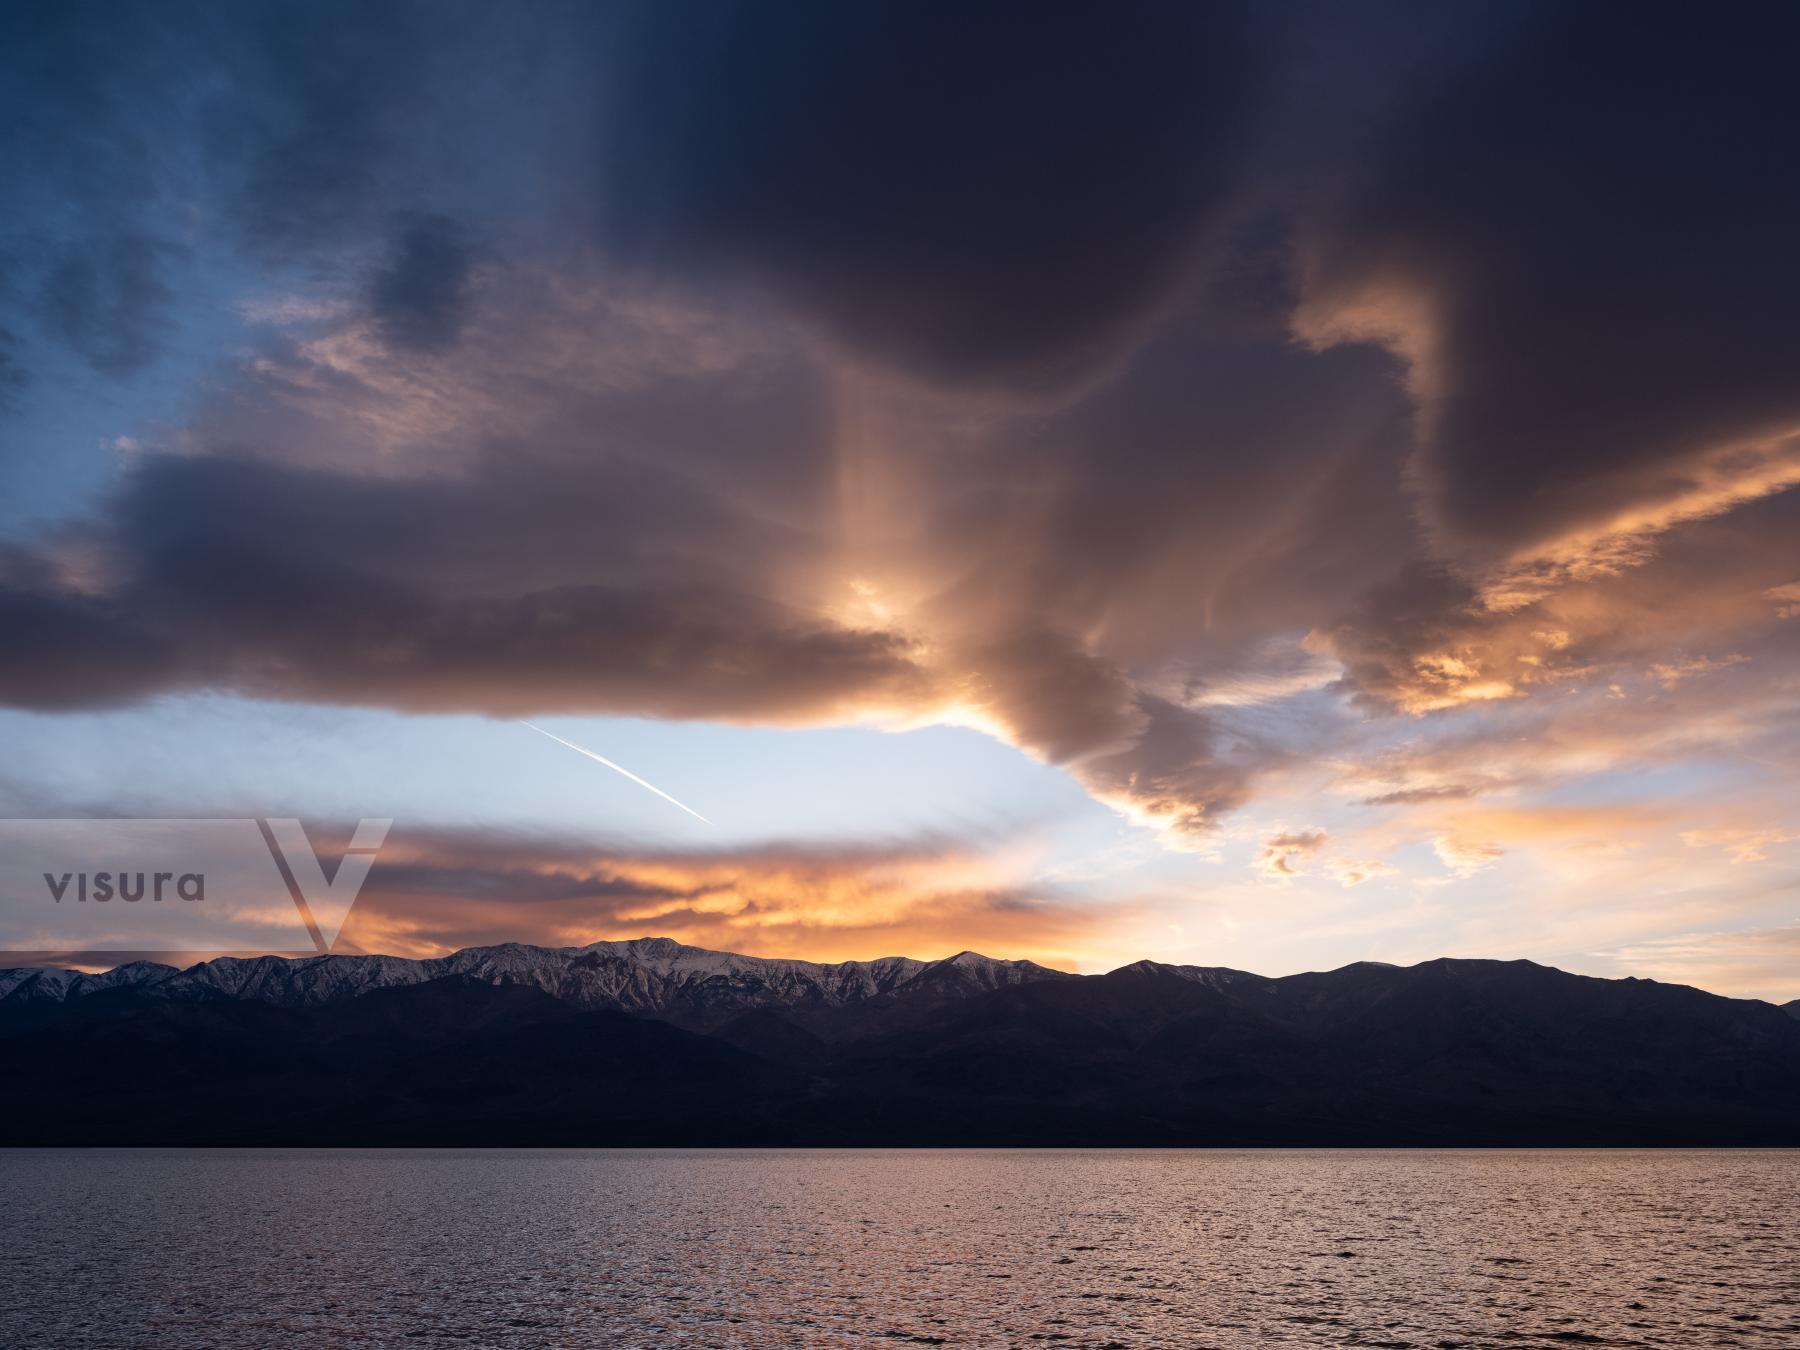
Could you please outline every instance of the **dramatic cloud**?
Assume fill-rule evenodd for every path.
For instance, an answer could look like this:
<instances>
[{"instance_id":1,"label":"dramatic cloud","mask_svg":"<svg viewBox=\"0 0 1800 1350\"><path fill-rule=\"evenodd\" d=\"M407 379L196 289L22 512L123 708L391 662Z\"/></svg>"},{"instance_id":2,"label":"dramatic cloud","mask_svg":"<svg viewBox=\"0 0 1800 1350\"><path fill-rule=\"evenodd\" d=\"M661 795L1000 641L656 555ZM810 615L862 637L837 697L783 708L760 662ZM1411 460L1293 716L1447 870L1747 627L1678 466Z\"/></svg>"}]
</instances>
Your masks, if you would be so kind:
<instances>
[{"instance_id":1,"label":"dramatic cloud","mask_svg":"<svg viewBox=\"0 0 1800 1350\"><path fill-rule=\"evenodd\" d=\"M918 702L924 686L900 635L844 629L698 577L728 571L734 522L694 496L662 528L692 531L708 518L715 559L659 584L655 557L633 557L631 537L652 554L660 541L644 500L594 559L580 582L582 544L618 504L590 474L496 463L469 479L424 485L312 472L242 460L162 457L147 463L118 502L108 546L113 583L98 597L68 585L5 591L17 649L35 656L7 663L3 691L16 706L57 707L152 693L174 682L274 697L513 715L547 711L628 711L667 716L816 718L861 701ZM517 546L526 534L544 540L554 531L567 543L528 558ZM482 565L490 545L507 555L502 567ZM608 585L605 562L626 573ZM159 659L142 660L146 636Z\"/></svg>"},{"instance_id":2,"label":"dramatic cloud","mask_svg":"<svg viewBox=\"0 0 1800 1350\"><path fill-rule=\"evenodd\" d=\"M698 15L660 4L636 6L616 68L605 211L626 254L667 264L740 268L822 319L856 346L950 384L993 380L1052 389L1109 356L1143 314L1158 304L1223 200L1248 109L1251 54L1231 5L1051 7L1006 3L956 9L883 1L853 6L810 0L769 8L733 0Z\"/></svg>"},{"instance_id":3,"label":"dramatic cloud","mask_svg":"<svg viewBox=\"0 0 1800 1350\"><path fill-rule=\"evenodd\" d=\"M1065 772L1094 798L1200 856L1231 849L1259 904L1481 886L1592 842L1547 824L1555 809L1663 794L1658 827L1721 875L1790 835L1800 645L1800 340L1793 15L1547 5L1394 9L798 3L779 6L14 5L0 22L0 154L20 197L0 257L0 400L11 408L0 486L32 493L0 526L0 704L47 713L123 706L182 691L495 718L577 712L766 725L974 726ZM664 886L684 906L742 861L578 869L579 885ZM745 885L734 921L642 911L738 946L782 876ZM1030 927L1036 911L956 898L930 923ZM913 923L870 889L852 908Z\"/></svg>"},{"instance_id":4,"label":"dramatic cloud","mask_svg":"<svg viewBox=\"0 0 1800 1350\"><path fill-rule=\"evenodd\" d=\"M1787 53L1800 33L1794 12L1779 7L1741 8L1702 23L1676 7L1647 7L1627 25L1599 7L1542 5L1448 79L1427 85L1365 162L1349 167L1340 200L1322 208L1308 231L1301 330L1318 341L1378 338L1409 361L1426 447L1416 469L1438 547L1459 561L1504 569L1532 563L1577 576L1633 558L1660 529L1790 485L1800 476L1792 438L1800 413L1790 373L1799 354L1790 312L1800 265L1783 242L1800 229L1800 185L1772 168L1800 152L1800 127L1783 94Z\"/></svg>"},{"instance_id":5,"label":"dramatic cloud","mask_svg":"<svg viewBox=\"0 0 1800 1350\"><path fill-rule=\"evenodd\" d=\"M1066 764L1099 795L1152 824L1196 834L1245 797L1248 756L1230 752L1206 715L1144 695L1115 667L1052 633L1001 640L931 642L902 628L849 627L745 588L772 585L783 559L729 503L650 473L595 474L596 464L483 459L465 476L404 481L321 472L244 459L160 456L145 461L114 505L96 572L18 553L0 579L16 659L0 664L0 695L15 706L50 709L122 703L174 688L212 688L260 697L514 716L574 711L799 723L874 718L972 720L1053 763ZM807 556L796 535L793 566Z\"/></svg>"},{"instance_id":6,"label":"dramatic cloud","mask_svg":"<svg viewBox=\"0 0 1800 1350\"><path fill-rule=\"evenodd\" d=\"M1690 524L1666 537L1658 554L1622 574L1570 580L1523 603L1496 609L1469 583L1440 566L1416 564L1374 590L1333 624L1315 631L1312 642L1344 664L1346 689L1367 705L1419 714L1542 697L1565 698L1586 687L1631 686L1649 675L1669 693L1688 682L1718 681L1724 672L1772 658L1784 664L1794 645L1779 624L1780 599L1768 596L1792 566L1780 543L1800 522L1800 499L1785 494L1747 506L1727 517Z\"/></svg>"}]
</instances>

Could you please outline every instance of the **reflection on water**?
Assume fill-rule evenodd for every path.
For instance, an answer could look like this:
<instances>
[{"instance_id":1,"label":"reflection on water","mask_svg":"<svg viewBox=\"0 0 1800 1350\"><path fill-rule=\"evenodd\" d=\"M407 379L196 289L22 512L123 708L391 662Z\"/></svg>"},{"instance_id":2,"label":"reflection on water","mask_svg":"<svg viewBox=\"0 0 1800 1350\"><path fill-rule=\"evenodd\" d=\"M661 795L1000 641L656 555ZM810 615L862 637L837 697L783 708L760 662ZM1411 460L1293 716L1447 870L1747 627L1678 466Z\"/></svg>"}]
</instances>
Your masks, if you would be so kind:
<instances>
[{"instance_id":1,"label":"reflection on water","mask_svg":"<svg viewBox=\"0 0 1800 1350\"><path fill-rule=\"evenodd\" d=\"M467 1345L830 1345L866 1340L960 1345L1181 1346L1800 1346L1800 1152L726 1152L168 1152L0 1153L0 1344L212 1346L441 1341Z\"/></svg>"}]
</instances>

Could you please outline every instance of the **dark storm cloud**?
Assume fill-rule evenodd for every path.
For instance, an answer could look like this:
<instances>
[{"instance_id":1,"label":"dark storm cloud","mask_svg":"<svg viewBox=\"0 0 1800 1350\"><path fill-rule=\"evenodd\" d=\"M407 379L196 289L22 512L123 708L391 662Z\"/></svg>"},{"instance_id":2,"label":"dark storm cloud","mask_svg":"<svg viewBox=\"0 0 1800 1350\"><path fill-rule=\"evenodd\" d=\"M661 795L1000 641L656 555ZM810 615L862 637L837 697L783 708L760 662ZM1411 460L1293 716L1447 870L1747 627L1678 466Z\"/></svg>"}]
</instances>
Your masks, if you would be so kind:
<instances>
[{"instance_id":1,"label":"dark storm cloud","mask_svg":"<svg viewBox=\"0 0 1800 1350\"><path fill-rule=\"evenodd\" d=\"M941 381L1055 386L1110 354L1141 313L1160 302L1186 255L1225 199L1234 152L1241 146L1251 88L1250 55L1232 8L1221 5L931 5L804 0L793 4L645 5L632 17L609 113L608 218L627 253L659 263L742 268L817 316L856 346Z\"/></svg>"},{"instance_id":2,"label":"dark storm cloud","mask_svg":"<svg viewBox=\"0 0 1800 1350\"><path fill-rule=\"evenodd\" d=\"M380 330L390 343L425 352L452 346L459 335L469 310L469 285L475 254L455 221L437 215L408 221L400 227L388 260L372 281L369 302Z\"/></svg>"},{"instance_id":3,"label":"dark storm cloud","mask_svg":"<svg viewBox=\"0 0 1800 1350\"><path fill-rule=\"evenodd\" d=\"M2 597L9 638L0 687L16 706L47 708L127 701L179 684L306 701L352 702L412 709L471 709L505 716L549 710L630 710L653 716L801 717L856 699L915 700L925 680L898 634L846 629L731 586L749 579L730 552L741 524L701 501L675 502L658 518L652 489L620 499L588 471L491 463L468 479L425 487L212 457L147 464L116 503L106 543L114 581L100 597L65 582L46 564L15 563L20 584ZM661 528L710 537L718 552L710 563L693 549L679 572L659 564ZM613 529L599 553L590 542L609 521ZM539 540L534 557L515 543L524 534Z\"/></svg>"},{"instance_id":4,"label":"dark storm cloud","mask_svg":"<svg viewBox=\"0 0 1800 1350\"><path fill-rule=\"evenodd\" d=\"M58 589L16 588L0 579L0 633L4 633L7 656L0 660L0 703L43 712L129 704L179 684L186 673L169 635L143 623L127 601L93 599Z\"/></svg>"},{"instance_id":5,"label":"dark storm cloud","mask_svg":"<svg viewBox=\"0 0 1800 1350\"><path fill-rule=\"evenodd\" d=\"M970 663L983 674L982 698L1002 711L1014 732L1054 762L1063 762L1096 749L1111 750L1136 739L1139 720L1131 682L1123 671L1091 654L1061 633L1038 629L998 639L984 638L967 652Z\"/></svg>"},{"instance_id":6,"label":"dark storm cloud","mask_svg":"<svg viewBox=\"0 0 1800 1350\"><path fill-rule=\"evenodd\" d=\"M1139 695L1138 707L1146 722L1133 744L1084 761L1077 774L1090 791L1143 820L1154 822L1172 831L1177 838L1202 836L1217 824L1220 818L1248 800L1255 771L1266 767L1267 751L1231 753L1216 722L1204 714L1149 695Z\"/></svg>"},{"instance_id":7,"label":"dark storm cloud","mask_svg":"<svg viewBox=\"0 0 1800 1350\"><path fill-rule=\"evenodd\" d=\"M1414 361L1428 440L1421 476L1442 549L1479 560L1553 540L1563 531L1666 496L1698 453L1791 428L1800 420L1800 331L1793 318L1800 291L1800 174L1800 120L1790 93L1800 14L1793 6L1647 4L1624 11L1597 5L1545 5L1485 59L1421 85L1385 139L1341 173L1351 183L1340 203L1313 218L1309 305L1342 333L1386 332Z\"/></svg>"},{"instance_id":8,"label":"dark storm cloud","mask_svg":"<svg viewBox=\"0 0 1800 1350\"><path fill-rule=\"evenodd\" d=\"M1403 562L1410 528L1407 505L1395 489L1407 443L1406 406L1378 352L1351 348L1315 355L1278 342L1226 337L1209 321L1172 325L1109 385L1056 417L1037 419L1007 447L1009 480L1036 483L1044 502L1030 547L991 565L1018 569L1022 603L1052 610L1063 625L1080 629L1104 618L1111 644L1128 665L1150 664L1173 653L1222 655L1275 629L1304 629L1322 621Z\"/></svg>"},{"instance_id":9,"label":"dark storm cloud","mask_svg":"<svg viewBox=\"0 0 1800 1350\"><path fill-rule=\"evenodd\" d=\"M956 651L968 703L991 717L1010 739L1049 762L1064 766L1094 795L1180 836L1197 837L1212 828L1221 816L1247 799L1252 778L1271 758L1265 747L1233 743L1205 710L1184 707L1141 690L1128 671L1083 647L1063 633L1045 629L982 639Z\"/></svg>"}]
</instances>

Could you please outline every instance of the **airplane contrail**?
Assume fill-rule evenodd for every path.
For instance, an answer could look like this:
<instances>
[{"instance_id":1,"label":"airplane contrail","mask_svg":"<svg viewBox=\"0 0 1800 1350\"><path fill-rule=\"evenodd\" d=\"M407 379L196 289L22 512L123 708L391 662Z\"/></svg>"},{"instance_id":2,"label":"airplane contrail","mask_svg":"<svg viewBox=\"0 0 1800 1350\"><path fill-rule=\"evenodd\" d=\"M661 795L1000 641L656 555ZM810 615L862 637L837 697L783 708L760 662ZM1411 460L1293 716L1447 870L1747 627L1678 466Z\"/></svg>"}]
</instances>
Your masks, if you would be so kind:
<instances>
[{"instance_id":1,"label":"airplane contrail","mask_svg":"<svg viewBox=\"0 0 1800 1350\"><path fill-rule=\"evenodd\" d=\"M643 787L704 823L712 825L710 820L662 790L616 763L594 752L558 736L521 718L521 724L548 738L611 769Z\"/></svg>"}]
</instances>

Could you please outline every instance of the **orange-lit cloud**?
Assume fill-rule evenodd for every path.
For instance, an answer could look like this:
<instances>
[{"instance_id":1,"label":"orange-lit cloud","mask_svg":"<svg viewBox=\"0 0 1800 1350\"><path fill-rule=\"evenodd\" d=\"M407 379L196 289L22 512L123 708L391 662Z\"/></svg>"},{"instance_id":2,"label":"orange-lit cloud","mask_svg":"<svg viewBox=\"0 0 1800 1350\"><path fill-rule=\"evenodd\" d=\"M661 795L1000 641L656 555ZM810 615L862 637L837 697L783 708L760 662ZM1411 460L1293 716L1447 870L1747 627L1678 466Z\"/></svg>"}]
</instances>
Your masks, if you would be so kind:
<instances>
[{"instance_id":1,"label":"orange-lit cloud","mask_svg":"<svg viewBox=\"0 0 1800 1350\"><path fill-rule=\"evenodd\" d=\"M1433 849L1440 861L1455 875L1465 877L1493 864L1504 856L1505 850L1495 843L1461 834L1444 834L1432 839Z\"/></svg>"},{"instance_id":2,"label":"orange-lit cloud","mask_svg":"<svg viewBox=\"0 0 1800 1350\"><path fill-rule=\"evenodd\" d=\"M885 954L936 956L978 946L1071 969L1091 956L1103 928L1132 920L1130 906L1084 904L1033 889L1005 852L935 844L876 848L810 849L781 847L685 854L598 852L542 841L443 836L410 843L400 840L386 848L346 926L339 948L422 957L507 940L566 947L603 939L658 935L713 949L831 961Z\"/></svg>"},{"instance_id":3,"label":"orange-lit cloud","mask_svg":"<svg viewBox=\"0 0 1800 1350\"><path fill-rule=\"evenodd\" d=\"M1726 827L1683 831L1681 835L1683 842L1694 848L1717 848L1723 850L1733 864L1767 862L1771 848L1800 840L1800 830L1785 828Z\"/></svg>"},{"instance_id":4,"label":"orange-lit cloud","mask_svg":"<svg viewBox=\"0 0 1800 1350\"><path fill-rule=\"evenodd\" d=\"M1264 843L1256 863L1257 872L1266 880L1281 882L1289 881L1300 874L1300 863L1323 850L1329 840L1323 831L1283 832L1270 837Z\"/></svg>"}]
</instances>

